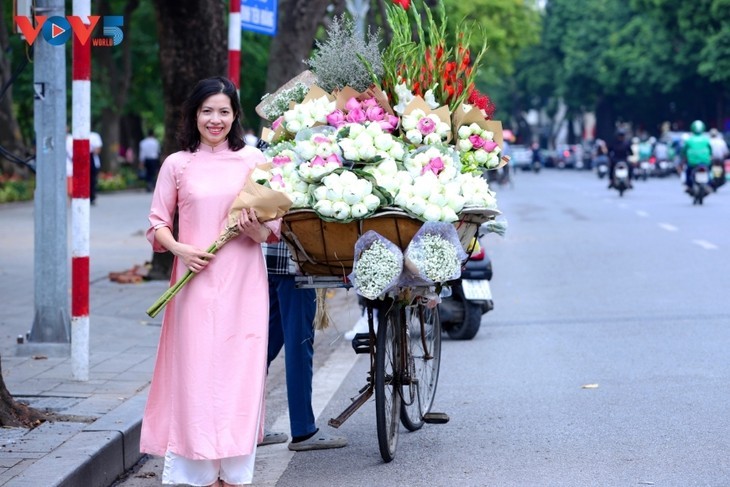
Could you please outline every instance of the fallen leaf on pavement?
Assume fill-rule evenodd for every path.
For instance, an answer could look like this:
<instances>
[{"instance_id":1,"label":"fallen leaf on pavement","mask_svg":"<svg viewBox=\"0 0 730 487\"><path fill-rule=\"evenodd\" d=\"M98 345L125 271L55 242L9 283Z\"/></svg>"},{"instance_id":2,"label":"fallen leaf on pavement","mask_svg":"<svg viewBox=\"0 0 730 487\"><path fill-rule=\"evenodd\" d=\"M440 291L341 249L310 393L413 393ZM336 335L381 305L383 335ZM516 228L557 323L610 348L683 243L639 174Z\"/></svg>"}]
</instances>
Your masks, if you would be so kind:
<instances>
[{"instance_id":1,"label":"fallen leaf on pavement","mask_svg":"<svg viewBox=\"0 0 730 487\"><path fill-rule=\"evenodd\" d=\"M596 383L591 383L593 384L585 384L580 388L584 389L596 389L600 386Z\"/></svg>"}]
</instances>

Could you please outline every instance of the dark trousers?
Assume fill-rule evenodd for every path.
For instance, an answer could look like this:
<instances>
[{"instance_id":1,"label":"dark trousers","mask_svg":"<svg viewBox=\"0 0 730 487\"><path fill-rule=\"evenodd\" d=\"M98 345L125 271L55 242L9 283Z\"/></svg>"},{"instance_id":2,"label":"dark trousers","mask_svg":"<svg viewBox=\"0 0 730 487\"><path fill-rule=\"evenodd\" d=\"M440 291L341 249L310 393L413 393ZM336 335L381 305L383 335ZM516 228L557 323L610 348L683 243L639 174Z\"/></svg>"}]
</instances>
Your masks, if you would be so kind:
<instances>
[{"instance_id":1,"label":"dark trousers","mask_svg":"<svg viewBox=\"0 0 730 487\"><path fill-rule=\"evenodd\" d=\"M296 288L294 276L269 274L269 335L267 361L267 368L283 347L285 351L285 366L291 435L295 438L315 433L316 427L312 404L312 395L314 326L313 322L316 311L316 294L314 289L306 289Z\"/></svg>"},{"instance_id":2,"label":"dark trousers","mask_svg":"<svg viewBox=\"0 0 730 487\"><path fill-rule=\"evenodd\" d=\"M95 165L93 156L92 154L90 162L90 203L94 205L97 191L98 175L99 171Z\"/></svg>"},{"instance_id":3,"label":"dark trousers","mask_svg":"<svg viewBox=\"0 0 730 487\"><path fill-rule=\"evenodd\" d=\"M145 172L146 188L148 192L153 191L155 187L160 165L159 159L145 159L144 162Z\"/></svg>"}]
</instances>

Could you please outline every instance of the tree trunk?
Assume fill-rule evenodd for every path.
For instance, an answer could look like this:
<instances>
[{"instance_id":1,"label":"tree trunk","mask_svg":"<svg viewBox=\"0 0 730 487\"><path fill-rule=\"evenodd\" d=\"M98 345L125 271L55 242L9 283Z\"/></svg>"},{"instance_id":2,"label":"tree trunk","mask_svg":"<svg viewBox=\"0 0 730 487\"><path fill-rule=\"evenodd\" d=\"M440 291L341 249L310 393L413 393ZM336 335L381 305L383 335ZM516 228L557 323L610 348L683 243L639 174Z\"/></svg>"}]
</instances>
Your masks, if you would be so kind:
<instances>
[{"instance_id":1,"label":"tree trunk","mask_svg":"<svg viewBox=\"0 0 730 487\"><path fill-rule=\"evenodd\" d=\"M12 86L11 84L4 93L0 93L0 128L0 146L4 147L14 155L24 160L26 155L26 150L18 124L13 112L12 103L13 105ZM4 9L0 8L0 87L4 87L12 75L12 68L8 53L10 52L7 25L3 13ZM21 166L12 163L0 156L0 173L8 175L19 175L25 177L29 176L29 171Z\"/></svg>"},{"instance_id":2,"label":"tree trunk","mask_svg":"<svg viewBox=\"0 0 730 487\"><path fill-rule=\"evenodd\" d=\"M98 65L101 69L99 74L95 77L92 69L92 77L96 78L107 89L108 96L113 100L102 109L101 135L103 143L101 158L102 164L102 170L114 172L118 171L120 132L120 120L127 102L132 75L132 62L131 57L133 44L132 39L133 35L131 17L134 11L139 5L139 0L128 0L125 6L123 14L124 20L124 39L120 45L112 47L92 47L92 57L98 58ZM109 0L101 0L99 7L101 15L114 15Z\"/></svg>"},{"instance_id":3,"label":"tree trunk","mask_svg":"<svg viewBox=\"0 0 730 487\"><path fill-rule=\"evenodd\" d=\"M49 419L45 414L26 405L15 401L6 387L0 366L0 427L19 427L32 428Z\"/></svg>"},{"instance_id":4,"label":"tree trunk","mask_svg":"<svg viewBox=\"0 0 730 487\"><path fill-rule=\"evenodd\" d=\"M179 150L176 137L182 104L197 81L212 76L227 76L227 61L228 53L226 19L228 2L200 2L196 0L155 0L158 30L160 63L165 111L165 134L162 146L162 158ZM153 254L148 279L169 279L172 267L173 257L170 252ZM175 227L172 232L177 235Z\"/></svg>"},{"instance_id":5,"label":"tree trunk","mask_svg":"<svg viewBox=\"0 0 730 487\"><path fill-rule=\"evenodd\" d=\"M266 91L271 94L282 85L307 68L303 61L309 57L314 46L315 35L325 16L327 7L333 3L338 4L338 1L324 0L280 0L279 5L279 16L277 34L271 43L267 76Z\"/></svg>"}]
</instances>

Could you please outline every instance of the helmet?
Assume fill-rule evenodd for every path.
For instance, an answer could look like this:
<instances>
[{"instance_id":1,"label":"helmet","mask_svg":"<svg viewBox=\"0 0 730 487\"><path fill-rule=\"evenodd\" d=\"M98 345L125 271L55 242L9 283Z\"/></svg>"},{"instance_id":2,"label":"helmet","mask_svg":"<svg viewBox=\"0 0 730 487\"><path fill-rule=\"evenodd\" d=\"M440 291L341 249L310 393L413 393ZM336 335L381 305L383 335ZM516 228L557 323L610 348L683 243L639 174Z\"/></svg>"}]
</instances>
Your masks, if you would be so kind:
<instances>
[{"instance_id":1,"label":"helmet","mask_svg":"<svg viewBox=\"0 0 730 487\"><path fill-rule=\"evenodd\" d=\"M694 121L693 121L690 127L691 131L695 134L699 134L704 133L705 129L705 127L704 123L700 120L696 120Z\"/></svg>"}]
</instances>

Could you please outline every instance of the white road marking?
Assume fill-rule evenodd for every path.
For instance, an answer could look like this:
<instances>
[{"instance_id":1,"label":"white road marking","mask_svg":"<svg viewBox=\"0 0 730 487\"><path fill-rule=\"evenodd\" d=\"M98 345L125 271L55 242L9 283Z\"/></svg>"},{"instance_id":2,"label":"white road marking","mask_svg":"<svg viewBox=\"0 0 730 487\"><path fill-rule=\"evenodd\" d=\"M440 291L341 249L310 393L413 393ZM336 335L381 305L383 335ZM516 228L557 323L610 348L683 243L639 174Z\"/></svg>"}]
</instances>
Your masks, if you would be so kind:
<instances>
[{"instance_id":1,"label":"white road marking","mask_svg":"<svg viewBox=\"0 0 730 487\"><path fill-rule=\"evenodd\" d=\"M678 228L670 224L664 223L659 223L659 226L665 230L675 232L673 231L678 231Z\"/></svg>"},{"instance_id":2,"label":"white road marking","mask_svg":"<svg viewBox=\"0 0 730 487\"><path fill-rule=\"evenodd\" d=\"M704 240L694 240L691 242L707 250L716 250L719 248L716 245Z\"/></svg>"},{"instance_id":3,"label":"white road marking","mask_svg":"<svg viewBox=\"0 0 730 487\"><path fill-rule=\"evenodd\" d=\"M644 217L646 217L645 218L649 216L649 213L645 211L641 210L637 210L639 211L636 211L637 216Z\"/></svg>"}]
</instances>

